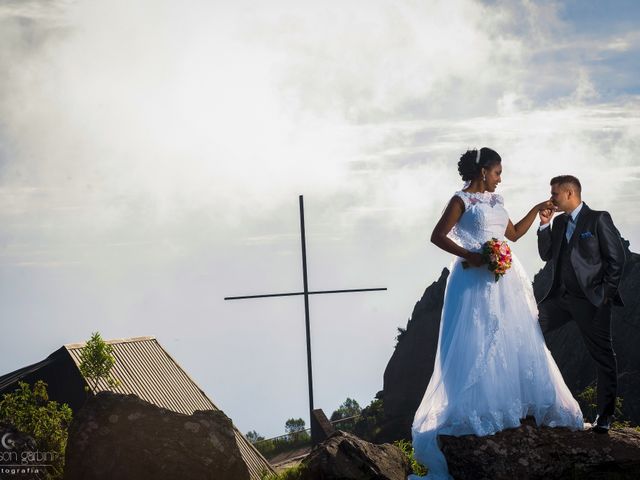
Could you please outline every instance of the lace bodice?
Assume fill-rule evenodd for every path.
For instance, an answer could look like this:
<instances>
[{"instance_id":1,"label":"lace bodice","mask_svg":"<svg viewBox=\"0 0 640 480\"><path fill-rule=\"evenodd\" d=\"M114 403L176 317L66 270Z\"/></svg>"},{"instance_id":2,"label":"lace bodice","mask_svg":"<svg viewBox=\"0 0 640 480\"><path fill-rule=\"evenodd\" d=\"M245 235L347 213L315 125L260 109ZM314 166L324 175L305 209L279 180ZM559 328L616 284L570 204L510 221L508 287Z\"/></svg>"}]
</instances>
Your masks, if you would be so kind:
<instances>
[{"instance_id":1,"label":"lace bodice","mask_svg":"<svg viewBox=\"0 0 640 480\"><path fill-rule=\"evenodd\" d=\"M482 245L491 238L504 239L505 233L509 220L509 216L504 206L504 201L501 195L489 192L468 193L470 192L459 191L454 194L463 200L465 207L465 212L450 232L449 236L467 250L474 251L480 251Z\"/></svg>"}]
</instances>

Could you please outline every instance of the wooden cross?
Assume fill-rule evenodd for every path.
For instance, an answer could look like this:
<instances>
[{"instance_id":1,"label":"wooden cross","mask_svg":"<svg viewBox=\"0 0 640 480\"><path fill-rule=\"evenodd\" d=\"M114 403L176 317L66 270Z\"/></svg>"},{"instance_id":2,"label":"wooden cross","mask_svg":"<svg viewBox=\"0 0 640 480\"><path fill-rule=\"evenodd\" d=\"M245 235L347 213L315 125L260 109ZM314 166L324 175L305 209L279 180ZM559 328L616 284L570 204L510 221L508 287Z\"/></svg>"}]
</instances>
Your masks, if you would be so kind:
<instances>
[{"instance_id":1,"label":"wooden cross","mask_svg":"<svg viewBox=\"0 0 640 480\"><path fill-rule=\"evenodd\" d=\"M315 438L314 432L313 411L314 411L313 398L312 364L311 357L310 321L309 312L309 295L372 291L388 290L385 288L347 289L337 290L315 291L309 291L308 286L305 231L303 195L299 195L300 223L302 255L303 281L303 291L299 292L280 293L256 295L225 297L224 300L235 300L257 298L304 295L306 332L307 354L308 380L309 402L309 416L312 432L312 439Z\"/></svg>"}]
</instances>

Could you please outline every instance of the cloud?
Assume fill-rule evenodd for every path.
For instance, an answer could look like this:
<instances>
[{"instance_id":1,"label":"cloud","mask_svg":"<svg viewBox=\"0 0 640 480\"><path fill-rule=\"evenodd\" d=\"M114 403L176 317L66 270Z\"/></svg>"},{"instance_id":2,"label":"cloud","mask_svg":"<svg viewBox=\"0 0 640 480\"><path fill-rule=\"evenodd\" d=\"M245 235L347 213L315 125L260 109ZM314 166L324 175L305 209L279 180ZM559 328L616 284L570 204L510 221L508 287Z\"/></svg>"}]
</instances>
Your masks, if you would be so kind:
<instances>
[{"instance_id":1,"label":"cloud","mask_svg":"<svg viewBox=\"0 0 640 480\"><path fill-rule=\"evenodd\" d=\"M318 302L320 353L326 357L333 349L351 353L351 340L369 332L359 345L372 367L364 373L358 365L338 379L329 362L318 365L318 381L325 386L323 404L337 406L349 394L367 402L379 387L376 381L393 346L393 336L424 289L448 262L448 256L427 244L430 231L451 195L461 184L455 165L465 149L483 145L494 147L504 158L504 180L500 187L514 220L548 195L548 178L570 172L582 179L590 206L609 210L632 246L640 240L640 222L633 207L639 202L637 32L616 22L590 30L575 22L565 2L470 1L234 2L107 1L4 1L0 6L0 274L6 289L0 292L3 317L21 319L20 328L44 332L29 357L14 346L12 361L37 361L50 341L77 341L93 327L115 337L153 333L173 341L168 347L228 405L248 429L276 429L242 400L213 386L250 375L276 381L261 365L237 364L214 372L192 352L207 352L213 365L226 364L230 338L242 339L244 349L268 358L270 372L292 364L278 338L295 350L297 304L221 307L222 296L297 289L300 277L297 196L304 193L313 288L353 288L388 285L386 296ZM306 407L284 402L280 393L291 386L264 385L276 419ZM531 275L539 268L533 237L525 237L515 247ZM237 318L262 319L254 330L238 323ZM353 387L355 392L333 391L328 380Z\"/></svg>"},{"instance_id":2,"label":"cloud","mask_svg":"<svg viewBox=\"0 0 640 480\"><path fill-rule=\"evenodd\" d=\"M477 85L476 104L486 104L487 90L495 88L495 77L487 76L485 65L499 58L502 65L518 55L517 45L493 40L477 25L485 10L481 5L465 1L422 4L381 2L370 9L357 2L336 8L282 4L249 10L245 2L233 7L194 1L192 9L177 9L169 3L141 4L135 8L125 2L114 2L107 7L95 1L67 5L63 17L53 15L47 3L32 2L11 20L17 28L6 32L3 54L12 67L12 76L2 90L3 137L5 146L3 177L6 186L34 187L49 198L49 204L89 201L95 206L87 225L109 227L133 214L165 223L186 210L238 203L246 210L260 198L290 195L293 182L308 191L332 191L347 184L348 163L363 147L356 124L388 122L432 114L450 117L470 109L451 100L464 102L465 78ZM43 39L35 44L23 39L37 37ZM446 16L453 19L445 25L439 20ZM29 13L30 23L19 20Z\"/></svg>"}]
</instances>

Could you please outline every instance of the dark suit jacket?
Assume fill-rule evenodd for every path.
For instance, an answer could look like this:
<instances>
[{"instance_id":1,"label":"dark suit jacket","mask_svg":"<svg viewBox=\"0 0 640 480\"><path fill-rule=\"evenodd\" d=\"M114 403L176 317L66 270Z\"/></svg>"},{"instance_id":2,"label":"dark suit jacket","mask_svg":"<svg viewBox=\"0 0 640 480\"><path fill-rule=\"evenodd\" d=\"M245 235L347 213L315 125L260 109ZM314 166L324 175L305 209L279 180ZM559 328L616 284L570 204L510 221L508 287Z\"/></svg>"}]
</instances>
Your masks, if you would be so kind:
<instances>
[{"instance_id":1,"label":"dark suit jacket","mask_svg":"<svg viewBox=\"0 0 640 480\"><path fill-rule=\"evenodd\" d=\"M594 305L600 307L606 298L618 305L624 305L618 291L625 261L625 253L620 236L608 212L592 210L584 203L578 217L576 226L568 246L571 264L575 271L578 282L586 298ZM551 279L555 279L559 253L565 233L568 215L565 213L556 217L550 227L538 232L538 248L540 256L544 261L551 261L553 274ZM549 294L553 285L553 280L549 289L542 298L543 301Z\"/></svg>"}]
</instances>

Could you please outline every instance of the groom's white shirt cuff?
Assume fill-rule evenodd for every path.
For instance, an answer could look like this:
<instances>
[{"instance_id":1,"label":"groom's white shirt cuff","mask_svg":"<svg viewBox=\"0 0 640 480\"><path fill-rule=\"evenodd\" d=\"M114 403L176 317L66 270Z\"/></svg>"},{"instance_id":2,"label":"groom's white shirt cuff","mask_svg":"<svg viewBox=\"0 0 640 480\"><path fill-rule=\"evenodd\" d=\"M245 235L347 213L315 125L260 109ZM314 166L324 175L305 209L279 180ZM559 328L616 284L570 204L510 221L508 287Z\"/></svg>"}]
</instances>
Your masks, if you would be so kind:
<instances>
[{"instance_id":1,"label":"groom's white shirt cuff","mask_svg":"<svg viewBox=\"0 0 640 480\"><path fill-rule=\"evenodd\" d=\"M547 228L551 225L550 221L549 223L542 225L539 226L539 231L541 231Z\"/></svg>"}]
</instances>

